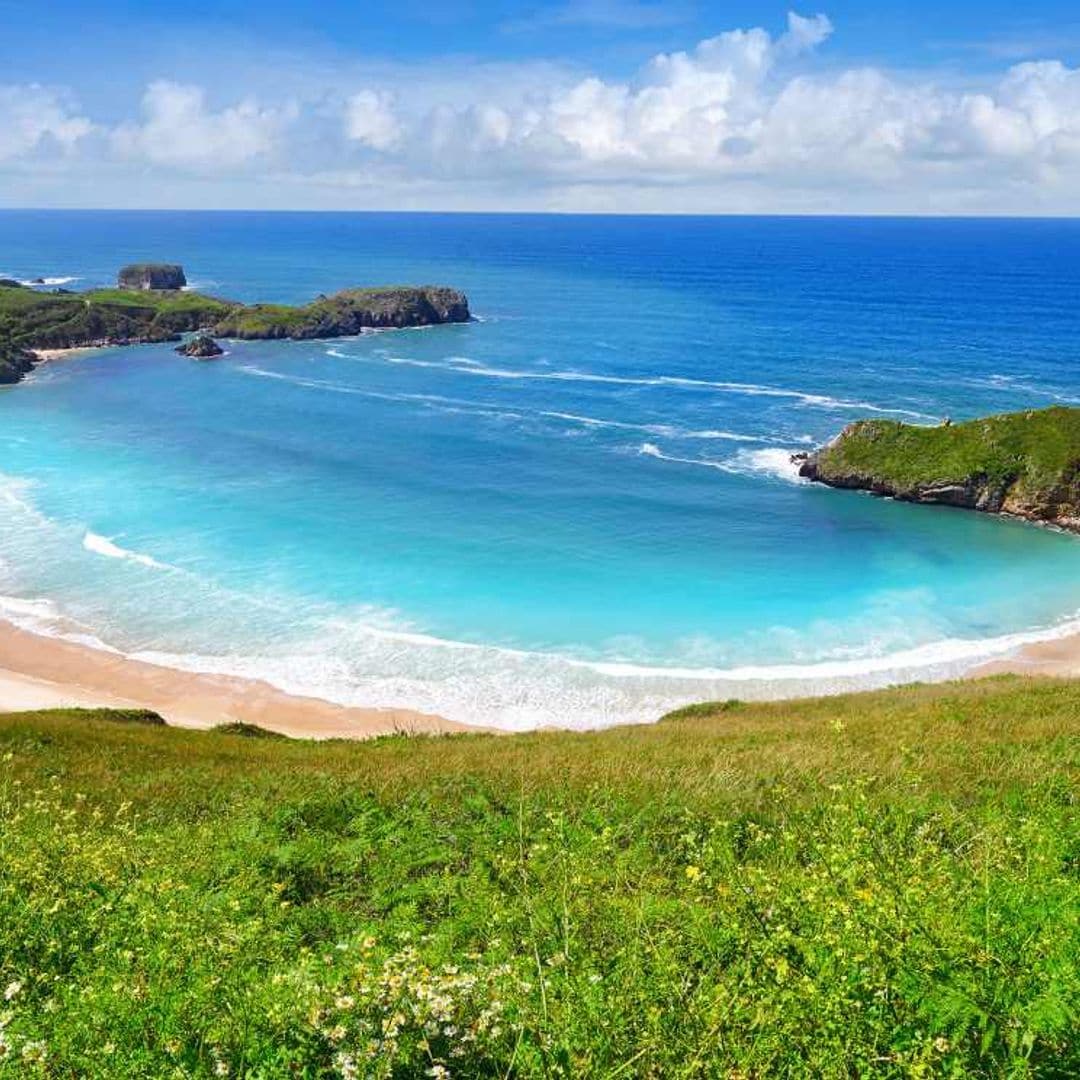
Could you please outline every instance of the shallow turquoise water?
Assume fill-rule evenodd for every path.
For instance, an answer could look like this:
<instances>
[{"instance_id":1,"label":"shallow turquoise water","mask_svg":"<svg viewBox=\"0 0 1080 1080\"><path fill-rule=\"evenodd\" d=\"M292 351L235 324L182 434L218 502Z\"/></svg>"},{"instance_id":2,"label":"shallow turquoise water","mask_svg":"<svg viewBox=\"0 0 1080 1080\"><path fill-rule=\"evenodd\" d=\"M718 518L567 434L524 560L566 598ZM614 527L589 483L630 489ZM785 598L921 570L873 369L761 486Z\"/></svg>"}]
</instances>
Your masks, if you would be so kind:
<instances>
[{"instance_id":1,"label":"shallow turquoise water","mask_svg":"<svg viewBox=\"0 0 1080 1080\"><path fill-rule=\"evenodd\" d=\"M1011 636L1053 630L1080 611L1080 547L1075 538L954 511L911 507L796 483L786 455L827 438L858 415L887 415L924 422L1078 399L1080 225L1060 222L482 217L468 215L0 214L0 275L77 277L79 287L108 280L121 263L140 256L182 260L193 282L222 295L294 302L352 283L435 280L467 289L478 322L331 342L234 344L218 363L192 363L163 346L112 350L44 367L25 385L1 393L0 586L8 613L25 622L193 668L263 675L285 688L363 704L405 705L510 727L648 719L670 705L703 697L764 696L945 675L1014 643Z\"/></svg>"}]
</instances>

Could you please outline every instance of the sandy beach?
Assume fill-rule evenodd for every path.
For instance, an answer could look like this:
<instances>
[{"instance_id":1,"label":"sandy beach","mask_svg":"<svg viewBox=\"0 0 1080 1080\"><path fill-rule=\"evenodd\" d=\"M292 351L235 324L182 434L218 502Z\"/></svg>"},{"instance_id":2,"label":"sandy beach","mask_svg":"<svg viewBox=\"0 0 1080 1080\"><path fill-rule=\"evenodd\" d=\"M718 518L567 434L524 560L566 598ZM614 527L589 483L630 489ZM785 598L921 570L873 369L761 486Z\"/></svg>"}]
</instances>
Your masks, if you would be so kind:
<instances>
[{"instance_id":1,"label":"sandy beach","mask_svg":"<svg viewBox=\"0 0 1080 1080\"><path fill-rule=\"evenodd\" d=\"M82 354L91 353L109 346L103 345L88 345L79 347L46 349L34 349L34 353L40 363L56 361L76 357Z\"/></svg>"},{"instance_id":2,"label":"sandy beach","mask_svg":"<svg viewBox=\"0 0 1080 1080\"><path fill-rule=\"evenodd\" d=\"M368 738L392 733L431 734L486 730L405 709L347 707L318 699L290 695L262 681L225 676L192 673L161 666L60 639L35 634L0 620L0 713L31 709L75 707L151 708L175 726L205 729L231 721L245 721L295 738ZM1035 676L1080 677L1080 639L1079 635L1026 646L1012 655L974 666L966 675L972 678L1010 673Z\"/></svg>"},{"instance_id":3,"label":"sandy beach","mask_svg":"<svg viewBox=\"0 0 1080 1080\"><path fill-rule=\"evenodd\" d=\"M213 675L195 674L155 665L59 639L34 634L0 620L0 712L59 707L136 707L153 709L173 725L204 729L231 721L243 721L298 738L365 738L394 733L432 734L478 730L434 716L406 710L346 707L311 698L289 695L261 681Z\"/></svg>"}]
</instances>

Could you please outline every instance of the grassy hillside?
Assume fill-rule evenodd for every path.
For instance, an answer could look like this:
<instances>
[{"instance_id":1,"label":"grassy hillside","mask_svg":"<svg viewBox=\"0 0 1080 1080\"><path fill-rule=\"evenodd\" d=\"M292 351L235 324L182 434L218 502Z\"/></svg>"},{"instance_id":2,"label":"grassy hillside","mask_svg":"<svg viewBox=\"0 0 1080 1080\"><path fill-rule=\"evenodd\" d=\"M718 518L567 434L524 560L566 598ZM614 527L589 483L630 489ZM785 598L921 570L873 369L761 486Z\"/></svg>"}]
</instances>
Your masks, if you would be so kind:
<instances>
[{"instance_id":1,"label":"grassy hillside","mask_svg":"<svg viewBox=\"0 0 1080 1080\"><path fill-rule=\"evenodd\" d=\"M1056 407L988 417L947 426L924 427L887 420L863 420L848 426L834 442L811 455L802 469L807 476L835 486L867 489L915 501L940 502L1058 522L1069 527L1080 527L1080 408Z\"/></svg>"},{"instance_id":2,"label":"grassy hillside","mask_svg":"<svg viewBox=\"0 0 1080 1080\"><path fill-rule=\"evenodd\" d=\"M67 713L0 716L0 992L6 987L0 1076L470 1077L1073 1076L1080 1074L1080 683L1004 679L792 703L694 707L656 725L588 734L550 733L316 744L164 729L145 716Z\"/></svg>"}]
</instances>

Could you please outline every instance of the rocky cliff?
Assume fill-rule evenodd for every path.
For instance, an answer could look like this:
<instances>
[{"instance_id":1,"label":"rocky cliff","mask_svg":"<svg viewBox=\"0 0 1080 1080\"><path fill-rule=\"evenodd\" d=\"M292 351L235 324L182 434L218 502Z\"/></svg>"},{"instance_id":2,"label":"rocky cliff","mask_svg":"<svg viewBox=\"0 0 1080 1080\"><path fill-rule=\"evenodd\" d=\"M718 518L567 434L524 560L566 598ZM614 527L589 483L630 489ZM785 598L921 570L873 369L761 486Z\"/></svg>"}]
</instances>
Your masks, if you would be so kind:
<instances>
[{"instance_id":1,"label":"rocky cliff","mask_svg":"<svg viewBox=\"0 0 1080 1080\"><path fill-rule=\"evenodd\" d=\"M1016 517L1080 532L1080 408L1055 407L982 418L962 423L925 427L884 420L862 420L847 426L834 441L812 453L795 455L802 476L838 488L856 489L911 502L945 505Z\"/></svg>"}]
</instances>

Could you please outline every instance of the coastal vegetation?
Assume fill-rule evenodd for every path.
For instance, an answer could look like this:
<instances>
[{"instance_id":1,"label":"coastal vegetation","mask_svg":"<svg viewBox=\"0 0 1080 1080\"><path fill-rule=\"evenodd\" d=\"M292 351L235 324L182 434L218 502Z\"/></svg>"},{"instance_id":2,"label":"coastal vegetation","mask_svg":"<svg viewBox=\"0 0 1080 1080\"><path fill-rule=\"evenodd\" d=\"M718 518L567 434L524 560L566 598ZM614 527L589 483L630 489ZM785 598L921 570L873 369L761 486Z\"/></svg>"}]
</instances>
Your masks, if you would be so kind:
<instances>
[{"instance_id":1,"label":"coastal vegetation","mask_svg":"<svg viewBox=\"0 0 1080 1080\"><path fill-rule=\"evenodd\" d=\"M0 716L0 1077L768 1077L1063 1077L1080 1075L1080 682L1007 678L784 703L722 703L686 708L655 725L588 733L548 732L315 743L176 730L141 717L71 711Z\"/></svg>"},{"instance_id":2,"label":"coastal vegetation","mask_svg":"<svg viewBox=\"0 0 1080 1080\"><path fill-rule=\"evenodd\" d=\"M80 292L36 290L13 281L0 282L0 382L17 382L34 366L33 350L176 341L184 334L199 331L226 338L306 338L347 336L368 328L394 328L469 321L468 299L456 290L434 286L349 289L302 306L261 304L245 305L193 292L136 286Z\"/></svg>"},{"instance_id":3,"label":"coastal vegetation","mask_svg":"<svg viewBox=\"0 0 1080 1080\"><path fill-rule=\"evenodd\" d=\"M1057 406L928 427L881 419L861 420L850 425L830 444L811 454L798 456L801 475L835 487L861 489L907 501L943 504L1008 515L1080 531L1080 408Z\"/></svg>"}]
</instances>

